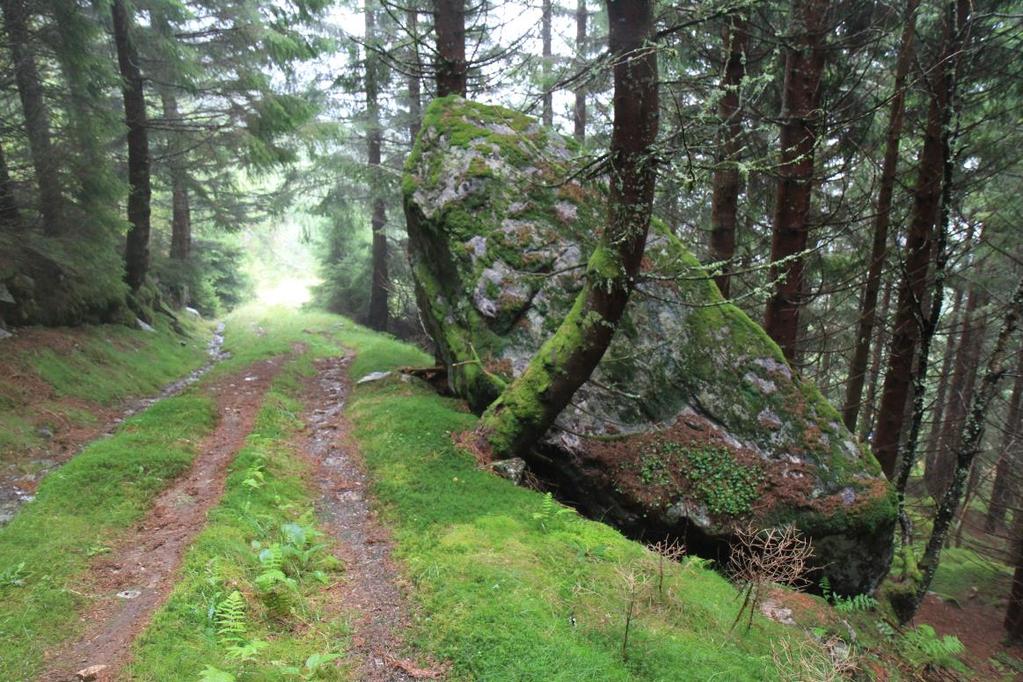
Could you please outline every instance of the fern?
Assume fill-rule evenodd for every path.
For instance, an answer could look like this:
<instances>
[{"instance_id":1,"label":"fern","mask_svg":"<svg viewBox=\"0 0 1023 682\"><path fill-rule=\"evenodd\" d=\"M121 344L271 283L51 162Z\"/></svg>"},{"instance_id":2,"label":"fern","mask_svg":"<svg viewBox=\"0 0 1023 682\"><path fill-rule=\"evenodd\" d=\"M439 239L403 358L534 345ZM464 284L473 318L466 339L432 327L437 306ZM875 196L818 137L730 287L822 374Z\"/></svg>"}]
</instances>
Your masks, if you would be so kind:
<instances>
[{"instance_id":1,"label":"fern","mask_svg":"<svg viewBox=\"0 0 1023 682\"><path fill-rule=\"evenodd\" d=\"M925 623L912 630L907 631L905 635L905 643L924 658L924 662L942 667L953 668L959 664L958 657L965 649L961 641L953 635L938 636L935 630L931 625Z\"/></svg>"},{"instance_id":2,"label":"fern","mask_svg":"<svg viewBox=\"0 0 1023 682\"><path fill-rule=\"evenodd\" d=\"M235 646L243 644L245 640L246 623L245 604L244 597L236 590L217 605L215 616L218 637L222 644L229 646Z\"/></svg>"},{"instance_id":3,"label":"fern","mask_svg":"<svg viewBox=\"0 0 1023 682\"><path fill-rule=\"evenodd\" d=\"M208 664L200 674L199 682L235 682L236 678L233 674L219 669Z\"/></svg>"},{"instance_id":4,"label":"fern","mask_svg":"<svg viewBox=\"0 0 1023 682\"><path fill-rule=\"evenodd\" d=\"M551 529L560 518L566 515L573 514L574 510L563 506L556 502L550 492L547 492L542 499L540 510L532 514L533 520L538 521L542 530L546 531Z\"/></svg>"},{"instance_id":5,"label":"fern","mask_svg":"<svg viewBox=\"0 0 1023 682\"><path fill-rule=\"evenodd\" d=\"M878 605L877 599L867 594L859 594L852 597L835 597L833 602L837 612L844 613L861 612L874 610Z\"/></svg>"}]
</instances>

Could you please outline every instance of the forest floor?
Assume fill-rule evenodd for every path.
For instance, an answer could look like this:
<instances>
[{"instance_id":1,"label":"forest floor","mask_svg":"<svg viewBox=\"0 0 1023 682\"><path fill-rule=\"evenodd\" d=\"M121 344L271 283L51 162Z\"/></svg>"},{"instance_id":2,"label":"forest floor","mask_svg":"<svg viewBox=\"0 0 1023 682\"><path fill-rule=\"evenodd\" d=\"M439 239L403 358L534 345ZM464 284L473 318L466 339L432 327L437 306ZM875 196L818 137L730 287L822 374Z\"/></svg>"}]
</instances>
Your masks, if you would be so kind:
<instances>
[{"instance_id":1,"label":"forest floor","mask_svg":"<svg viewBox=\"0 0 1023 682\"><path fill-rule=\"evenodd\" d=\"M735 629L736 589L696 556L667 564L605 524L585 520L541 493L518 487L483 470L456 442L476 421L460 402L437 395L427 384L395 370L430 363L421 351L332 315L248 308L227 319L223 358L205 376L144 408L84 447L64 430L50 439L67 454L63 465L31 436L41 404L23 391L1 406L11 423L23 423L22 440L5 450L54 461L47 476L36 473L33 496L0 531L0 680L198 680L708 680L812 679L834 668L834 653L818 642L853 627L864 633L852 654L862 672L874 679L1014 679L1012 662L970 670L895 635L878 637L879 612L840 615L819 597L786 592L802 627L787 626L758 615L751 630ZM119 382L96 401L92 436L100 436L134 396L159 393L152 357L167 355L164 374L187 375L203 364L210 330L198 326L181 342L167 329L148 337L102 327L63 345L28 343L4 358L49 404L67 397L89 402L89 381ZM934 626L944 633L956 614L934 612ZM376 381L354 382L373 372L390 372ZM964 572L951 590L978 578ZM3 462L22 462L25 456L5 454Z\"/></svg>"}]
</instances>

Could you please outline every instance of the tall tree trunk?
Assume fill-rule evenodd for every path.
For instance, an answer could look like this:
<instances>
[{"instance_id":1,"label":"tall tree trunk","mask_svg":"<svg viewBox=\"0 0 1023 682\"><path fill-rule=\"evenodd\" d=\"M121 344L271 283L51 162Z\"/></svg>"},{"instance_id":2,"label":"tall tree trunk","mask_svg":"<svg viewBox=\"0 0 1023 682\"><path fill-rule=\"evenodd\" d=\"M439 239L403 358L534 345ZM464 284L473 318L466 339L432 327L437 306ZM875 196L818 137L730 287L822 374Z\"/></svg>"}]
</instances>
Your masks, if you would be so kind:
<instances>
[{"instance_id":1,"label":"tall tree trunk","mask_svg":"<svg viewBox=\"0 0 1023 682\"><path fill-rule=\"evenodd\" d=\"M176 143L177 131L170 130L171 143L168 147L168 166L171 182L172 202L171 239L169 256L173 259L184 261L190 257L192 235L190 206L187 171L185 167L181 145ZM180 118L177 100L173 92L165 86L160 93L162 102L164 120L172 127ZM188 303L185 299L182 304Z\"/></svg>"},{"instance_id":2,"label":"tall tree trunk","mask_svg":"<svg viewBox=\"0 0 1023 682\"><path fill-rule=\"evenodd\" d=\"M465 37L465 0L434 0L434 22L437 45L437 55L435 67L438 97L454 94L466 96L467 90L467 69Z\"/></svg>"},{"instance_id":3,"label":"tall tree trunk","mask_svg":"<svg viewBox=\"0 0 1023 682\"><path fill-rule=\"evenodd\" d=\"M953 456L975 385L985 328L983 322L977 319L977 310L985 296L974 286L968 294L950 386L947 405L937 447L925 470L924 479L928 490L936 500L949 484L954 466Z\"/></svg>"},{"instance_id":4,"label":"tall tree trunk","mask_svg":"<svg viewBox=\"0 0 1023 682\"><path fill-rule=\"evenodd\" d=\"M607 0L610 51L614 59L614 118L610 151L610 175L607 225L588 263L584 286L556 333L540 348L522 374L510 384L482 416L479 431L495 455L504 456L527 451L542 437L581 385L587 380L609 345L633 289L644 252L651 214L656 174L655 160L652 150L657 134L659 121L657 55L652 39L653 21L652 0Z\"/></svg>"},{"instance_id":5,"label":"tall tree trunk","mask_svg":"<svg viewBox=\"0 0 1023 682\"><path fill-rule=\"evenodd\" d=\"M959 286L956 290L951 309L944 355L931 412L931 423L927 443L925 447L925 467L929 468L937 453L941 430L948 402L948 389L952 372L952 368L956 353L958 336L957 331L960 326L963 295L963 288Z\"/></svg>"},{"instance_id":6,"label":"tall tree trunk","mask_svg":"<svg viewBox=\"0 0 1023 682\"><path fill-rule=\"evenodd\" d=\"M409 60L412 65L407 80L409 119L410 146L414 144L421 128L422 106L421 83L420 79L422 71L418 42L419 38L418 27L418 10L417 3L412 1L406 11L406 19L407 29L413 39L409 49Z\"/></svg>"},{"instance_id":7,"label":"tall tree trunk","mask_svg":"<svg viewBox=\"0 0 1023 682\"><path fill-rule=\"evenodd\" d=\"M541 36L542 40L542 60L543 96L542 119L543 125L549 128L553 126L553 94L551 81L552 65L552 0L542 0Z\"/></svg>"},{"instance_id":8,"label":"tall tree trunk","mask_svg":"<svg viewBox=\"0 0 1023 682\"><path fill-rule=\"evenodd\" d=\"M580 79L575 86L574 93L573 119L574 125L574 138L581 143L585 141L586 133L587 111L585 79ZM581 67L586 58L587 40L587 26L588 14L586 0L578 0L575 14L576 28L576 54L577 68Z\"/></svg>"},{"instance_id":9,"label":"tall tree trunk","mask_svg":"<svg viewBox=\"0 0 1023 682\"><path fill-rule=\"evenodd\" d=\"M43 220L43 230L50 235L60 235L65 229L64 203L58 172L59 163L51 139L50 115L43 96L43 85L33 52L28 24L29 12L26 0L2 0L0 6L3 16L14 72L14 77L25 120L25 128L39 195L39 210Z\"/></svg>"},{"instance_id":10,"label":"tall tree trunk","mask_svg":"<svg viewBox=\"0 0 1023 682\"><path fill-rule=\"evenodd\" d=\"M900 141L903 124L906 82L914 51L913 45L917 10L920 0L908 0L896 67L893 96L891 102L879 190L873 229L873 239L867 276L861 301L860 314L853 356L849 367L847 388L843 410L843 421L848 429L854 430L860 408L870 345L876 320L876 307L886 255L893 197L896 180Z\"/></svg>"},{"instance_id":11,"label":"tall tree trunk","mask_svg":"<svg viewBox=\"0 0 1023 682\"><path fill-rule=\"evenodd\" d=\"M1023 435L1023 371L1023 346L1017 354L1016 373L1008 406L1004 429L985 524L985 531L992 534L1004 525L1008 508L1017 492L1019 476L1017 472L1020 460L1016 453Z\"/></svg>"},{"instance_id":12,"label":"tall tree trunk","mask_svg":"<svg viewBox=\"0 0 1023 682\"><path fill-rule=\"evenodd\" d=\"M876 326L876 338L873 342L873 350L867 387L867 394L860 423L859 435L861 440L865 442L870 440L870 435L873 428L876 409L878 383L881 372L881 367L887 334L884 322L888 319L891 302L892 283L889 279L885 284L881 303L879 319L882 323Z\"/></svg>"},{"instance_id":13,"label":"tall tree trunk","mask_svg":"<svg viewBox=\"0 0 1023 682\"><path fill-rule=\"evenodd\" d=\"M1000 331L986 363L981 384L974 397L955 452L956 465L952 481L941 499L928 543L919 564L922 578L917 587L912 611L899 614L904 622L911 618L927 593L940 562L940 554L950 526L956 516L968 474L980 449L986 425L986 418L1000 381L1006 370L1005 362L1009 354L1009 342L1017 329L1023 301L1023 280L1020 280L1011 300Z\"/></svg>"},{"instance_id":14,"label":"tall tree trunk","mask_svg":"<svg viewBox=\"0 0 1023 682\"><path fill-rule=\"evenodd\" d=\"M719 127L718 132L718 157L713 177L710 243L710 253L712 260L722 262L720 274L714 277L722 296L730 297L730 278L736 246L737 209L740 184L738 162L741 148L742 116L740 97L740 87L745 74L745 56L748 42L747 21L742 10L735 10L728 14L722 33L725 53L725 65L720 85L721 97L718 106Z\"/></svg>"},{"instance_id":15,"label":"tall tree trunk","mask_svg":"<svg viewBox=\"0 0 1023 682\"><path fill-rule=\"evenodd\" d=\"M18 229L21 225L21 219L14 190L2 144L0 144L0 228L9 232Z\"/></svg>"},{"instance_id":16,"label":"tall tree trunk","mask_svg":"<svg viewBox=\"0 0 1023 682\"><path fill-rule=\"evenodd\" d=\"M1015 568L1009 596L1004 624L1009 642L1014 644L1023 642L1023 513L1014 512L1013 526L1009 540L1012 547Z\"/></svg>"},{"instance_id":17,"label":"tall tree trunk","mask_svg":"<svg viewBox=\"0 0 1023 682\"><path fill-rule=\"evenodd\" d=\"M793 0L790 21L794 33L787 39L780 136L780 157L773 223L771 257L771 277L776 283L765 313L765 330L780 346L786 358L794 360L797 349L799 317L804 281L804 252L808 239L810 204L813 187L815 144L821 121L821 79L825 62L826 18L828 3L823 0Z\"/></svg>"},{"instance_id":18,"label":"tall tree trunk","mask_svg":"<svg viewBox=\"0 0 1023 682\"><path fill-rule=\"evenodd\" d=\"M123 0L113 0L111 7L115 43L122 85L128 148L128 178L130 190L128 201L127 214L130 225L126 242L126 281L133 291L137 291L145 281L149 269L150 213L151 185L150 180L150 164L144 84L140 69L138 56L130 35L131 20L127 13Z\"/></svg>"},{"instance_id":19,"label":"tall tree trunk","mask_svg":"<svg viewBox=\"0 0 1023 682\"><path fill-rule=\"evenodd\" d=\"M936 75L930 84L930 100L924 138L918 164L918 173L906 242L904 248L905 256L894 325L873 447L876 456L885 474L890 478L894 475L904 423L904 409L914 375L914 359L925 314L923 301L931 258L934 226L938 215L944 170L945 131L950 117L954 75L959 58L960 32L957 26L962 26L968 14L969 0L954 0L956 4L955 14L963 19L958 22L951 16L946 19L942 48L935 64Z\"/></svg>"},{"instance_id":20,"label":"tall tree trunk","mask_svg":"<svg viewBox=\"0 0 1023 682\"><path fill-rule=\"evenodd\" d=\"M389 313L388 302L389 279L387 258L386 213L381 184L383 179L380 171L381 161L382 134L378 98L378 72L379 60L374 51L377 40L374 1L364 0L366 52L365 77L365 91L366 95L368 160L370 183L372 238L372 273L370 298L367 322L372 329L382 331L387 330Z\"/></svg>"}]
</instances>

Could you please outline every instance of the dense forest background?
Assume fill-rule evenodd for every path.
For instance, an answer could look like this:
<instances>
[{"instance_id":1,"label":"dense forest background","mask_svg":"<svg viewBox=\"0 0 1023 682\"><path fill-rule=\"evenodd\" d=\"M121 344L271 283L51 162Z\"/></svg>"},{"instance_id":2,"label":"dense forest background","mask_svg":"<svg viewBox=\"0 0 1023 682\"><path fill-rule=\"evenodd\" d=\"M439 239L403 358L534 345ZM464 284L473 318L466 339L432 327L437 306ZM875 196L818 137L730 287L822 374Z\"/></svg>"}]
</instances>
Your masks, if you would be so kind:
<instances>
[{"instance_id":1,"label":"dense forest background","mask_svg":"<svg viewBox=\"0 0 1023 682\"><path fill-rule=\"evenodd\" d=\"M763 324L798 373L815 383L840 411L845 425L870 444L905 505L901 533L906 544L929 540L919 565L925 592L943 546L966 547L985 560L1020 565L1006 624L1013 636L1023 636L1023 455L1023 347L1017 334L1023 267L1023 5L1012 0L772 1L653 2L653 26L641 39L657 51L660 127L648 152L657 167L652 213L701 258L725 296ZM0 76L0 322L7 325L150 321L188 305L213 318L253 295L253 273L281 267L316 282L312 302L403 338L430 344L420 322L408 260L400 178L427 101L451 93L519 109L576 140L578 175L597 179L606 174L613 129L613 65L607 7L593 0L523 2L262 0L0 0L3 24ZM894 570L918 571L904 555Z\"/></svg>"}]
</instances>

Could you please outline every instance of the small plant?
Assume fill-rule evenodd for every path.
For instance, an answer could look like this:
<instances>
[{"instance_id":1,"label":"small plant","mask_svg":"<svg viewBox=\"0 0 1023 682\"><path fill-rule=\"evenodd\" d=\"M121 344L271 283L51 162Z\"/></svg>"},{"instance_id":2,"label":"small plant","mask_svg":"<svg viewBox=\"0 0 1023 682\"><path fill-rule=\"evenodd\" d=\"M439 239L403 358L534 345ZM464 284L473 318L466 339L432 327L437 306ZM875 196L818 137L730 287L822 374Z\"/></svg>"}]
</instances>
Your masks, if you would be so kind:
<instances>
[{"instance_id":1,"label":"small plant","mask_svg":"<svg viewBox=\"0 0 1023 682\"><path fill-rule=\"evenodd\" d=\"M751 524L737 530L730 560L730 572L734 581L741 585L739 595L743 595L743 602L732 625L733 630L746 613L748 617L746 631L752 627L753 618L768 586L775 583L797 585L802 582L813 554L811 543L793 525L780 528L758 529Z\"/></svg>"},{"instance_id":2,"label":"small plant","mask_svg":"<svg viewBox=\"0 0 1023 682\"><path fill-rule=\"evenodd\" d=\"M667 463L660 454L648 453L641 456L639 474L641 481L647 485L667 485L672 482Z\"/></svg>"},{"instance_id":3,"label":"small plant","mask_svg":"<svg viewBox=\"0 0 1023 682\"><path fill-rule=\"evenodd\" d=\"M905 647L910 648L909 655L921 661L922 664L948 668L957 668L960 664L958 657L964 650L964 646L957 636L951 635L939 636L931 625L924 623L911 630L906 631L904 638Z\"/></svg>"},{"instance_id":4,"label":"small plant","mask_svg":"<svg viewBox=\"0 0 1023 682\"><path fill-rule=\"evenodd\" d=\"M218 638L224 646L236 646L244 644L246 628L245 600L241 593L235 590L216 606L215 619Z\"/></svg>"},{"instance_id":5,"label":"small plant","mask_svg":"<svg viewBox=\"0 0 1023 682\"><path fill-rule=\"evenodd\" d=\"M232 674L210 665L206 665L203 671L200 673L199 682L236 682L236 677Z\"/></svg>"},{"instance_id":6,"label":"small plant","mask_svg":"<svg viewBox=\"0 0 1023 682\"><path fill-rule=\"evenodd\" d=\"M658 596L663 599L664 594L663 590L665 573L665 564L679 563L686 553L686 549L684 545L673 539L671 540L665 539L655 543L651 544L646 547L655 554L657 563L656 568Z\"/></svg>"},{"instance_id":7,"label":"small plant","mask_svg":"<svg viewBox=\"0 0 1023 682\"><path fill-rule=\"evenodd\" d=\"M29 574L25 570L25 562L21 562L3 570L0 574L0 589L11 587L19 587L23 586Z\"/></svg>"},{"instance_id":8,"label":"small plant","mask_svg":"<svg viewBox=\"0 0 1023 682\"><path fill-rule=\"evenodd\" d=\"M616 570L621 581L624 594L624 627L621 648L621 656L623 661L628 661L628 646L632 622L636 615L636 609L641 595L647 583L647 579L637 573L629 567L622 566Z\"/></svg>"},{"instance_id":9,"label":"small plant","mask_svg":"<svg viewBox=\"0 0 1023 682\"><path fill-rule=\"evenodd\" d=\"M340 658L342 654L332 653L316 653L309 656L301 667L297 666L284 666L282 669L285 674L291 675L299 678L303 680L310 680L315 679L319 671L328 664Z\"/></svg>"},{"instance_id":10,"label":"small plant","mask_svg":"<svg viewBox=\"0 0 1023 682\"><path fill-rule=\"evenodd\" d=\"M831 588L829 579L824 575L819 583L823 597L840 613L847 613L871 611L877 608L878 604L878 600L869 594L859 594L849 597L845 597L834 593Z\"/></svg>"},{"instance_id":11,"label":"small plant","mask_svg":"<svg viewBox=\"0 0 1023 682\"><path fill-rule=\"evenodd\" d=\"M547 492L542 499L540 509L532 514L532 518L539 523L540 527L543 531L549 531L563 516L574 514L574 510L563 506L556 502L550 492Z\"/></svg>"},{"instance_id":12,"label":"small plant","mask_svg":"<svg viewBox=\"0 0 1023 682\"><path fill-rule=\"evenodd\" d=\"M838 682L849 678L857 669L855 662L848 656L848 648L836 637L822 638L821 644L803 639L780 638L772 643L772 660L780 679L789 682Z\"/></svg>"}]
</instances>

